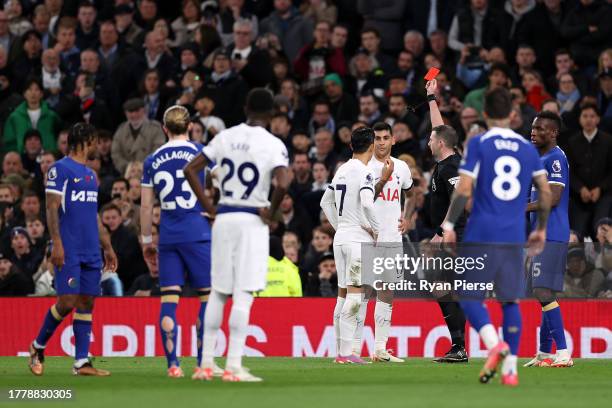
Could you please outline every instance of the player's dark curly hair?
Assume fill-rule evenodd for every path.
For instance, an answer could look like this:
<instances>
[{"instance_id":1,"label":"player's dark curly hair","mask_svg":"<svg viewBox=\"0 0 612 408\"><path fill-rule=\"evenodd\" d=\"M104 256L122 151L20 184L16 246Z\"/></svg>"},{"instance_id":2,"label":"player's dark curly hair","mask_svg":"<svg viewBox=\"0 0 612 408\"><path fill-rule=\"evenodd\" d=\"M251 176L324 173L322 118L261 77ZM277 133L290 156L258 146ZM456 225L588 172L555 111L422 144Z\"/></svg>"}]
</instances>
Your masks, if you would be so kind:
<instances>
[{"instance_id":1,"label":"player's dark curly hair","mask_svg":"<svg viewBox=\"0 0 612 408\"><path fill-rule=\"evenodd\" d=\"M548 111L541 111L536 115L536 119L545 119L550 121L555 124L555 126L558 133L561 130L562 126L562 121L561 119L556 113Z\"/></svg>"},{"instance_id":2,"label":"player's dark curly hair","mask_svg":"<svg viewBox=\"0 0 612 408\"><path fill-rule=\"evenodd\" d=\"M97 137L97 131L93 125L82 122L78 122L71 127L69 131L67 142L69 151L74 152L80 147L84 147L88 143L96 139Z\"/></svg>"},{"instance_id":3,"label":"player's dark curly hair","mask_svg":"<svg viewBox=\"0 0 612 408\"><path fill-rule=\"evenodd\" d=\"M367 151L369 147L373 144L375 135L373 129L369 127L362 127L353 131L351 137L351 146L354 153L363 153Z\"/></svg>"}]
</instances>

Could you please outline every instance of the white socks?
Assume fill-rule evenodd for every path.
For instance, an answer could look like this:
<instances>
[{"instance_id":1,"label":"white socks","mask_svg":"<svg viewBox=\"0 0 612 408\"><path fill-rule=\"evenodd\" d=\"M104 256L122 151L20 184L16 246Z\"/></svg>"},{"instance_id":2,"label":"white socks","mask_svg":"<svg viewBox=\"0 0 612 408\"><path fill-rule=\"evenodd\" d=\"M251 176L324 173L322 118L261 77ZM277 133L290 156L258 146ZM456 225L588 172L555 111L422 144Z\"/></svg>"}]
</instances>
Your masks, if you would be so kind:
<instances>
[{"instance_id":1,"label":"white socks","mask_svg":"<svg viewBox=\"0 0 612 408\"><path fill-rule=\"evenodd\" d=\"M364 299L364 296L362 295L361 303L357 317L357 324L353 341L352 353L358 356L361 356L362 346L362 340L365 320L367 311L368 299Z\"/></svg>"},{"instance_id":2,"label":"white socks","mask_svg":"<svg viewBox=\"0 0 612 408\"><path fill-rule=\"evenodd\" d=\"M341 310L340 323L340 348L339 355L344 357L350 355L352 351L353 341L357 325L358 314L362 302L361 301L363 294L359 293L348 293L344 304Z\"/></svg>"},{"instance_id":3,"label":"white socks","mask_svg":"<svg viewBox=\"0 0 612 408\"><path fill-rule=\"evenodd\" d=\"M503 375L512 374L517 374L517 356L515 355L508 355L503 361L501 370Z\"/></svg>"},{"instance_id":4,"label":"white socks","mask_svg":"<svg viewBox=\"0 0 612 408\"><path fill-rule=\"evenodd\" d=\"M340 321L341 311L343 306L345 302L345 298L337 297L336 305L335 306L333 316L333 322L335 334L336 342L336 355L339 355L340 351Z\"/></svg>"},{"instance_id":5,"label":"white socks","mask_svg":"<svg viewBox=\"0 0 612 408\"><path fill-rule=\"evenodd\" d=\"M490 350L494 347L499 343L499 337L497 332L492 324L485 324L479 331L480 336L488 350Z\"/></svg>"},{"instance_id":6,"label":"white socks","mask_svg":"<svg viewBox=\"0 0 612 408\"><path fill-rule=\"evenodd\" d=\"M228 296L212 290L209 299L205 315L204 324L203 349L201 366L204 368L214 368L214 355L218 331L220 328L222 322L224 306Z\"/></svg>"},{"instance_id":7,"label":"white socks","mask_svg":"<svg viewBox=\"0 0 612 408\"><path fill-rule=\"evenodd\" d=\"M233 371L241 369L241 364L244 348L251 307L253 300L252 294L244 291L238 291L233 293L233 301L232 308L229 319L229 344L227 358L226 369Z\"/></svg>"},{"instance_id":8,"label":"white socks","mask_svg":"<svg viewBox=\"0 0 612 408\"><path fill-rule=\"evenodd\" d=\"M392 309L392 305L381 301L377 300L374 311L375 329L375 351L381 351L386 350L387 341L391 324Z\"/></svg>"}]
</instances>

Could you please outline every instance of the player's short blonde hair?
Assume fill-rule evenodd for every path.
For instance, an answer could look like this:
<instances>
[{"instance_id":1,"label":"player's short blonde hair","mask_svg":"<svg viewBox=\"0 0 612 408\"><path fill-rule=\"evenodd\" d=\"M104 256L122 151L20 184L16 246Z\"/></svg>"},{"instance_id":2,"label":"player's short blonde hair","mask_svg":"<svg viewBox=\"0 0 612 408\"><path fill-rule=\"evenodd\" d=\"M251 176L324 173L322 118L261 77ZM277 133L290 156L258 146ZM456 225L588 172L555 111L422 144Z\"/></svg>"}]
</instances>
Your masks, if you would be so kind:
<instances>
[{"instance_id":1,"label":"player's short blonde hair","mask_svg":"<svg viewBox=\"0 0 612 408\"><path fill-rule=\"evenodd\" d=\"M166 128L171 134L175 135L179 135L187 133L188 128L190 121L190 116L188 111L185 107L178 105L174 105L167 109L164 114L163 119L163 123Z\"/></svg>"}]
</instances>

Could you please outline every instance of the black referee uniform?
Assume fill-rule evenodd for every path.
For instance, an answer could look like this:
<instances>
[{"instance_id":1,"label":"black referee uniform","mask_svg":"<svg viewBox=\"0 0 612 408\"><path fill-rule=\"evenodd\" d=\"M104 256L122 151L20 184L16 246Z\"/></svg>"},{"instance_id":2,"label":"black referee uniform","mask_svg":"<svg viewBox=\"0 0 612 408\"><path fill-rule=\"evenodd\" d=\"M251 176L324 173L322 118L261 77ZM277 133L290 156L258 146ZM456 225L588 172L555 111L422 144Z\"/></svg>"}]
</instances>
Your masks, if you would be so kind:
<instances>
[{"instance_id":1,"label":"black referee uniform","mask_svg":"<svg viewBox=\"0 0 612 408\"><path fill-rule=\"evenodd\" d=\"M430 200L430 221L437 235L443 236L441 225L444 220L450 204L454 189L459 180L458 172L461 159L459 154L455 153L435 164L429 188ZM454 300L451 292L437 299L450 334L452 342L452 348L443 356L433 360L437 362L467 362L467 354L465 350L465 316L458 302ZM464 230L466 218L464 213L455 224L455 230L457 234L457 240L460 241ZM445 275L438 278L445 281L452 280L452 276Z\"/></svg>"}]
</instances>

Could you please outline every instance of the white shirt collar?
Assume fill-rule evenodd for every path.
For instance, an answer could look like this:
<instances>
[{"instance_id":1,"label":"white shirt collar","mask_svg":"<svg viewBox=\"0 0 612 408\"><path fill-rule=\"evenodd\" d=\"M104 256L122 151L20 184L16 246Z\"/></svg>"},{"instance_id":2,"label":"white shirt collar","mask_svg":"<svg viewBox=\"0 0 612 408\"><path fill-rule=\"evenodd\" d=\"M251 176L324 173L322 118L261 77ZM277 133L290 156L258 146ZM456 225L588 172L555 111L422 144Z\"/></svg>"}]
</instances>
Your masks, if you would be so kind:
<instances>
[{"instance_id":1,"label":"white shirt collar","mask_svg":"<svg viewBox=\"0 0 612 408\"><path fill-rule=\"evenodd\" d=\"M252 50L252 46L249 45L247 48L239 50L240 49L234 49L234 51L232 53L232 57L233 57L238 54L240 54L242 60L243 58L243 60L247 59L250 54Z\"/></svg>"},{"instance_id":2,"label":"white shirt collar","mask_svg":"<svg viewBox=\"0 0 612 408\"><path fill-rule=\"evenodd\" d=\"M585 131L582 132L584 136L588 141L590 144L596 135L598 131L597 127L594 131L589 134Z\"/></svg>"}]
</instances>

